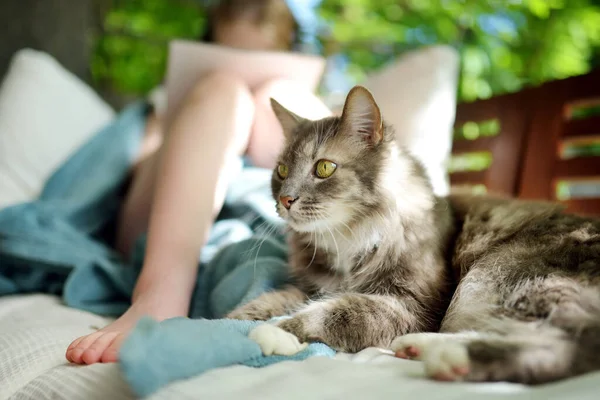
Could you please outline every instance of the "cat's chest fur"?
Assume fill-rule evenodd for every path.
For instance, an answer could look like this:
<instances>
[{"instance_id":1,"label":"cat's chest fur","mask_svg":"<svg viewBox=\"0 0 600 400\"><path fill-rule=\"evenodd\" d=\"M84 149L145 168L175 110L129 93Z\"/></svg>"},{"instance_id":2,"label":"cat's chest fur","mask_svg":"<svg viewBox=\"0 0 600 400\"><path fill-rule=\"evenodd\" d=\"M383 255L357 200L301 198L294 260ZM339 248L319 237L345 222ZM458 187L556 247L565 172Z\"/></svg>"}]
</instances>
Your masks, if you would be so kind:
<instances>
[{"instance_id":1,"label":"cat's chest fur","mask_svg":"<svg viewBox=\"0 0 600 400\"><path fill-rule=\"evenodd\" d=\"M292 273L303 287L323 294L355 290L363 290L368 287L377 273L387 264L395 262L390 257L390 239L376 231L366 232L355 231L351 232L334 232L303 234L292 234L290 241L290 264Z\"/></svg>"},{"instance_id":2,"label":"cat's chest fur","mask_svg":"<svg viewBox=\"0 0 600 400\"><path fill-rule=\"evenodd\" d=\"M316 244L320 250L324 252L326 256L328 267L349 279L353 277L356 272L367 262L373 258L379 248L382 244L382 235L374 232L363 236L362 240L357 240L351 236L349 237L342 234L320 234L319 240Z\"/></svg>"}]
</instances>

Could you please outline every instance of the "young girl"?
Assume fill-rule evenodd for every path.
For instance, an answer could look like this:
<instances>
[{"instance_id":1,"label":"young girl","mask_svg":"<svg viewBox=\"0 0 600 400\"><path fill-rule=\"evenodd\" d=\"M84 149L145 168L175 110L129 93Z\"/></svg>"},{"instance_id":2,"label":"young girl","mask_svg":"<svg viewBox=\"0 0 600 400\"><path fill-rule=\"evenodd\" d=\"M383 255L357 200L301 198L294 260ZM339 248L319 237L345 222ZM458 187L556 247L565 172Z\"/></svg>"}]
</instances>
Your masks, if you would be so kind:
<instances>
[{"instance_id":1,"label":"young girl","mask_svg":"<svg viewBox=\"0 0 600 400\"><path fill-rule=\"evenodd\" d=\"M199 250L206 241L214 219L223 204L225 192L230 179L227 167L231 160L245 154L255 166L272 168L283 141L281 129L270 107L269 98L273 97L297 113L311 119L322 118L330 114L326 106L310 93L289 82L273 81L251 91L244 82L233 76L217 72L204 77L190 89L186 99L170 121L162 121L155 115L148 120L145 142L140 151L140 159L133 172L133 178L120 214L116 246L124 255L130 251L136 238L147 229L148 233L144 264L133 294L131 306L125 314L101 330L75 340L67 349L66 358L72 363L116 362L120 345L127 334L142 316L148 315L158 320L187 315L197 271ZM248 49L291 50L297 30L296 23L284 0L224 0L212 11L208 39L219 45Z\"/></svg>"}]
</instances>

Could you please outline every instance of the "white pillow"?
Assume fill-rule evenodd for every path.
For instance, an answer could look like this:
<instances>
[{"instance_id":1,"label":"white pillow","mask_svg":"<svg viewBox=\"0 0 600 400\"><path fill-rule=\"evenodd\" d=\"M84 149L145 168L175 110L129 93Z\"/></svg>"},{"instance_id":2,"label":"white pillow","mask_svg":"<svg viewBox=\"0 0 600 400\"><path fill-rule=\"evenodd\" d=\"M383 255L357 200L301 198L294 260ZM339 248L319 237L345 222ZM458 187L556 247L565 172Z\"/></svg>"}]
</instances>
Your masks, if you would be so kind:
<instances>
[{"instance_id":1,"label":"white pillow","mask_svg":"<svg viewBox=\"0 0 600 400\"><path fill-rule=\"evenodd\" d=\"M0 88L0 208L37 198L49 176L80 146L97 131L112 120L115 114L113 109L107 104L87 85L61 66L55 59L44 53L24 48L14 55L8 72Z\"/></svg>"},{"instance_id":2,"label":"white pillow","mask_svg":"<svg viewBox=\"0 0 600 400\"><path fill-rule=\"evenodd\" d=\"M451 153L452 143L452 134L455 117L459 59L458 53L452 48L447 46L434 46L407 53L377 72L370 74L362 84L372 92L386 121L395 127L398 141L406 146L424 165L433 185L435 192L440 195L447 194L450 186L447 171L447 163Z\"/></svg>"}]
</instances>

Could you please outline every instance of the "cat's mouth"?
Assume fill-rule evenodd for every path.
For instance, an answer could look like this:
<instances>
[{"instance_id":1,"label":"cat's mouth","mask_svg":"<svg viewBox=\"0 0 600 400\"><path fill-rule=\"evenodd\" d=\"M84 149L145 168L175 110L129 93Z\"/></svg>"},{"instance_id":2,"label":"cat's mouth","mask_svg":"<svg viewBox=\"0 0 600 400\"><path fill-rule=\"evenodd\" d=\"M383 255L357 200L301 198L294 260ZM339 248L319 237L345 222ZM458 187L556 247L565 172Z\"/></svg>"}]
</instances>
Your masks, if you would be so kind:
<instances>
[{"instance_id":1,"label":"cat's mouth","mask_svg":"<svg viewBox=\"0 0 600 400\"><path fill-rule=\"evenodd\" d=\"M301 209L295 209L293 208L289 210L281 210L280 214L288 223L291 228L298 232L303 232L303 233L319 231L327 231L329 223L323 216L317 215L313 212Z\"/></svg>"},{"instance_id":2,"label":"cat's mouth","mask_svg":"<svg viewBox=\"0 0 600 400\"><path fill-rule=\"evenodd\" d=\"M277 206L277 211L281 218L285 220L294 231L304 233L319 232L324 233L328 233L342 226L347 226L347 224L352 218L354 214L353 209L338 201L334 207L327 204L323 204L311 199L299 199L288 208L279 202Z\"/></svg>"}]
</instances>

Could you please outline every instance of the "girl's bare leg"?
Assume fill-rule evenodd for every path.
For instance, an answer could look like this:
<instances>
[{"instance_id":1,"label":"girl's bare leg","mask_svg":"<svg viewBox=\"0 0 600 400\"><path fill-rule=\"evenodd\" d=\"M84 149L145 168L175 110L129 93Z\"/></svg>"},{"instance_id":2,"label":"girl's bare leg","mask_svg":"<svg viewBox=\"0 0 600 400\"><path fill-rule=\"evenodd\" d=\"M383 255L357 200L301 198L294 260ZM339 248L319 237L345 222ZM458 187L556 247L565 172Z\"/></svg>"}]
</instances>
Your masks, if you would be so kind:
<instances>
[{"instance_id":1,"label":"girl's bare leg","mask_svg":"<svg viewBox=\"0 0 600 400\"><path fill-rule=\"evenodd\" d=\"M284 137L281 127L270 105L270 98L272 97L290 110L307 119L316 120L331 116L331 112L322 101L311 92L307 90L300 85L291 81L278 79L270 81L255 89L253 93L255 105L255 117L251 135L247 150L247 154L254 165L265 168L273 168L279 154L283 147Z\"/></svg>"},{"instance_id":2,"label":"girl's bare leg","mask_svg":"<svg viewBox=\"0 0 600 400\"><path fill-rule=\"evenodd\" d=\"M221 208L229 178L228 165L235 156L243 153L246 148L254 116L253 97L243 83L228 75L214 74L198 83L191 91L168 130L159 157L149 158L138 174L140 182L134 180L123 215L122 230L129 237L121 238L120 243L126 248L137 235L145 230L146 213L150 211L148 238L144 264L132 298L132 305L125 314L102 330L77 339L69 346L66 356L69 361L77 363L113 362L117 360L119 347L127 334L142 316L147 315L159 320L187 315L191 296L196 280L199 251L206 240L216 212Z\"/></svg>"},{"instance_id":3,"label":"girl's bare leg","mask_svg":"<svg viewBox=\"0 0 600 400\"><path fill-rule=\"evenodd\" d=\"M148 225L152 203L152 196L155 192L156 177L161 153L160 148L164 140L163 129L160 121L154 113L147 118L145 135L137 161L133 168L133 177L126 197L120 211L115 247L122 255L130 256L135 242L141 233L148 231Z\"/></svg>"}]
</instances>

